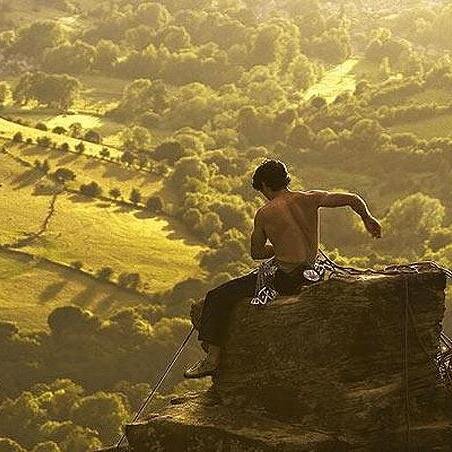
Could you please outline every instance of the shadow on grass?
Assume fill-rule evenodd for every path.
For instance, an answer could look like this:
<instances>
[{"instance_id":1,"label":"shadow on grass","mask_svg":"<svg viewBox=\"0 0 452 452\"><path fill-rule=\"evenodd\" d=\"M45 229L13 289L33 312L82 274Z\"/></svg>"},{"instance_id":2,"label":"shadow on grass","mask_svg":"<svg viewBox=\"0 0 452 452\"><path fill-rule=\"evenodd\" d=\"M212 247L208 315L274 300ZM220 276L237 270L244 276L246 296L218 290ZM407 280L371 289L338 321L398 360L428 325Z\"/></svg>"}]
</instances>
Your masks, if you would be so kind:
<instances>
[{"instance_id":1,"label":"shadow on grass","mask_svg":"<svg viewBox=\"0 0 452 452\"><path fill-rule=\"evenodd\" d=\"M39 296L39 301L42 303L46 303L55 298L63 289L67 284L69 282L65 280L48 285Z\"/></svg>"},{"instance_id":2,"label":"shadow on grass","mask_svg":"<svg viewBox=\"0 0 452 452\"><path fill-rule=\"evenodd\" d=\"M134 179L135 176L132 171L126 169L120 166L113 164L105 164L105 171L102 177L114 179L120 182L128 181L129 180Z\"/></svg>"},{"instance_id":3,"label":"shadow on grass","mask_svg":"<svg viewBox=\"0 0 452 452\"><path fill-rule=\"evenodd\" d=\"M43 173L38 170L33 168L25 171L25 172L15 177L12 182L15 185L14 190L18 190L34 184L43 177Z\"/></svg>"},{"instance_id":4,"label":"shadow on grass","mask_svg":"<svg viewBox=\"0 0 452 452\"><path fill-rule=\"evenodd\" d=\"M80 203L88 204L89 203L93 203L94 199L80 194L77 194L73 193L68 196L68 199L73 202Z\"/></svg>"},{"instance_id":5,"label":"shadow on grass","mask_svg":"<svg viewBox=\"0 0 452 452\"><path fill-rule=\"evenodd\" d=\"M115 296L114 294L110 294L99 301L96 306L94 310L97 315L105 315L109 313L112 309L112 308L116 306L118 301Z\"/></svg>"},{"instance_id":6,"label":"shadow on grass","mask_svg":"<svg viewBox=\"0 0 452 452\"><path fill-rule=\"evenodd\" d=\"M62 155L60 155L60 160L58 161L58 165L62 165L61 166L72 163L79 159L80 156L77 154L69 153L65 153Z\"/></svg>"},{"instance_id":7,"label":"shadow on grass","mask_svg":"<svg viewBox=\"0 0 452 452\"><path fill-rule=\"evenodd\" d=\"M94 169L102 165L104 163L97 158L93 158L91 159L90 159L85 163L84 168L85 169L89 170L90 169Z\"/></svg>"},{"instance_id":8,"label":"shadow on grass","mask_svg":"<svg viewBox=\"0 0 452 452\"><path fill-rule=\"evenodd\" d=\"M98 282L94 281L87 284L84 290L83 290L71 299L71 303L75 304L81 307L87 307L92 304L98 292L99 287L98 286Z\"/></svg>"},{"instance_id":9,"label":"shadow on grass","mask_svg":"<svg viewBox=\"0 0 452 452\"><path fill-rule=\"evenodd\" d=\"M45 149L39 146L35 145L24 148L21 149L21 153L25 156L34 156L45 157L45 158L50 160L57 159L61 157L61 151L57 151L53 149L45 148Z\"/></svg>"}]
</instances>

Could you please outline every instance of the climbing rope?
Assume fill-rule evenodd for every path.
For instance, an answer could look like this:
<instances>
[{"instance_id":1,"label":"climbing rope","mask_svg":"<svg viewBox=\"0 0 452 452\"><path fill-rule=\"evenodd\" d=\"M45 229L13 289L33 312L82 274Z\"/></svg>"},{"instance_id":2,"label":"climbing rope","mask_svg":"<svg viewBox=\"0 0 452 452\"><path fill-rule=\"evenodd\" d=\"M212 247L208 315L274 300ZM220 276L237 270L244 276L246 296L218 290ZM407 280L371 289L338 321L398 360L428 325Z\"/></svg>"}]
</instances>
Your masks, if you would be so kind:
<instances>
[{"instance_id":1,"label":"climbing rope","mask_svg":"<svg viewBox=\"0 0 452 452\"><path fill-rule=\"evenodd\" d=\"M433 261L422 261L409 264L402 264L386 266L383 270L365 269L359 269L351 267L341 266L327 256L319 246L319 254L316 260L316 270L322 272L326 270L333 275L341 274L347 276L363 274L385 274L418 273L421 268L434 268L444 272L448 278L452 278L452 271L439 265ZM405 296L402 352L405 405L406 441L408 448L411 441L410 436L411 427L410 414L408 370L408 324L410 316L414 319L409 300L409 283L406 275L404 279ZM166 377L183 351L191 336L195 330L193 326L168 365L152 390L141 405L131 421L132 424L137 421L149 403L150 403ZM447 349L436 360L437 364L442 366L444 377L452 386L452 340L442 331L440 338L443 347ZM127 436L124 432L115 447L118 450ZM416 336L424 351L431 359L416 331ZM255 269L249 273L255 272Z\"/></svg>"},{"instance_id":2,"label":"climbing rope","mask_svg":"<svg viewBox=\"0 0 452 452\"><path fill-rule=\"evenodd\" d=\"M434 364L435 368L434 371L439 373L441 381L446 391L452 393L452 339L448 337L443 330L440 334L440 347L436 356L432 357L423 343L419 334L415 317L411 306L409 302L409 283L408 274L413 273L419 273L420 269L429 270L434 269L443 272L447 278L452 279L452 270L444 267L433 261L420 261L407 264L399 264L387 266L382 270L366 269L358 269L351 267L340 266L332 260L319 248L319 251L322 258L318 258L321 266L322 265L334 275L341 274L347 276L365 274L403 274L404 288L404 300L402 326L402 337L401 346L404 407L405 437L405 446L407 451L411 450L412 441L411 432L411 416L409 374L409 344L408 340L409 328L409 322L411 321L416 338L421 348L427 357L429 364Z\"/></svg>"},{"instance_id":3,"label":"climbing rope","mask_svg":"<svg viewBox=\"0 0 452 452\"><path fill-rule=\"evenodd\" d=\"M194 325L174 355L170 362L154 387L147 397L143 402L134 416L131 422L132 423L136 422L139 418L142 413L153 398L158 390L180 355L188 342L191 336L195 329ZM126 436L126 433L123 433L115 447L118 451Z\"/></svg>"}]
</instances>

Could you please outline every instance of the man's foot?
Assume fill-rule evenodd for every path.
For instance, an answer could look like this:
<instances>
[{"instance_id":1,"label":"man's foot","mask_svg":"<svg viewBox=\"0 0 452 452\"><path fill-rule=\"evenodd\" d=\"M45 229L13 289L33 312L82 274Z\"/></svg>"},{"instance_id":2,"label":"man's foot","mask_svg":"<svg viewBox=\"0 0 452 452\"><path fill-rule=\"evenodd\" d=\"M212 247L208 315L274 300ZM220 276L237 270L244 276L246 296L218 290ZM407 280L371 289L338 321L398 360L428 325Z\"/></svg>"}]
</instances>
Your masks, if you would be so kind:
<instances>
[{"instance_id":1,"label":"man's foot","mask_svg":"<svg viewBox=\"0 0 452 452\"><path fill-rule=\"evenodd\" d=\"M217 365L206 358L203 358L196 363L192 366L187 369L184 373L184 378L202 378L202 377L214 375L215 371L216 371Z\"/></svg>"}]
</instances>

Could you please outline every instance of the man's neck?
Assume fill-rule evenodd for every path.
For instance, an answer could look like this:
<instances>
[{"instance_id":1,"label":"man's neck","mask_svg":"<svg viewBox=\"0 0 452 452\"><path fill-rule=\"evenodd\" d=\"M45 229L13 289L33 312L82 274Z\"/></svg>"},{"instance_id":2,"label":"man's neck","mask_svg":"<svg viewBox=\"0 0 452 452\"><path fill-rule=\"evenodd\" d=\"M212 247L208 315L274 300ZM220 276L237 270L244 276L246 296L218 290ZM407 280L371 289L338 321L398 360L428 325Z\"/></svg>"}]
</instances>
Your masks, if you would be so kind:
<instances>
[{"instance_id":1,"label":"man's neck","mask_svg":"<svg viewBox=\"0 0 452 452\"><path fill-rule=\"evenodd\" d=\"M276 191L275 191L270 195L269 200L272 200L285 195L285 194L293 192L290 189L286 188L284 188L284 189Z\"/></svg>"}]
</instances>

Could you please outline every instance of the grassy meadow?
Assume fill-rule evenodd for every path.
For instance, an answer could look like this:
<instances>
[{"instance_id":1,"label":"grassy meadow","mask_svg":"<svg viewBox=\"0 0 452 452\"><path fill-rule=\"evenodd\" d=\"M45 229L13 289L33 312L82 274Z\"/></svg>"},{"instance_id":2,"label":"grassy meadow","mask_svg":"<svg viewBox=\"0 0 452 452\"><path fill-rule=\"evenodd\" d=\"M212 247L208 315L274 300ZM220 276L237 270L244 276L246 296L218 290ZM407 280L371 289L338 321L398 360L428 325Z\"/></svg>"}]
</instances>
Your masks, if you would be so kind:
<instances>
[{"instance_id":1,"label":"grassy meadow","mask_svg":"<svg viewBox=\"0 0 452 452\"><path fill-rule=\"evenodd\" d=\"M206 248L195 240L190 238L191 234L174 220L147 214L143 211L85 197L77 194L65 193L58 196L55 212L51 219L46 233L31 244L20 249L37 257L44 257L56 263L68 265L75 261L82 261L82 269L92 274L102 267L109 266L115 271L113 278L124 272L139 272L145 290L151 293L169 289L180 280L201 275L198 263L198 253ZM143 298L105 283L99 282L72 269L46 263L37 265L7 254L2 254L0 284L2 320L16 320L22 327L31 328L45 325L46 317L56 306L75 303L100 313L109 313L113 308L124 307L135 303ZM24 236L38 230L49 208L50 194L40 194L35 186L46 182L41 173L33 168L27 168L8 155L0 154L0 176L2 183L0 189L0 216L5 220L0 223L0 244L11 243ZM102 184L102 178L113 180L113 176L96 169L86 169L85 176ZM74 156L79 160L84 159L86 165L98 162L105 169L106 162L88 160L82 156ZM119 167L110 164L114 170L122 171ZM133 172L128 171L129 178L133 180ZM134 185L140 186L139 176Z\"/></svg>"},{"instance_id":2,"label":"grassy meadow","mask_svg":"<svg viewBox=\"0 0 452 452\"><path fill-rule=\"evenodd\" d=\"M258 266L261 260L250 257L250 239L255 213L266 200L251 187L253 169L266 158L282 160L287 166L293 191L317 189L358 193L382 227L382 238L374 241L351 206L320 209L319 233L322 250L340 265L376 269L393 264L430 260L452 267L452 114L451 3L444 0L331 2L326 0L222 1L186 1L0 0L0 357L4 365L0 373L0 452L85 452L113 444L192 327L189 316L191 301L205 296L209 290ZM209 387L210 379L184 381L183 368L203 355L194 337L154 399L163 406L173 394ZM452 294L448 287L442 330L452 334ZM377 328L371 313L365 316L370 328Z\"/></svg>"},{"instance_id":3,"label":"grassy meadow","mask_svg":"<svg viewBox=\"0 0 452 452\"><path fill-rule=\"evenodd\" d=\"M147 297L118 287L113 284L96 280L89 276L70 268L31 258L25 255L15 254L11 252L0 250L0 310L2 314L2 319L16 322L19 327L27 331L36 330L48 330L47 317L55 308L72 304L89 310L102 317L106 316L121 308L148 303Z\"/></svg>"}]
</instances>

